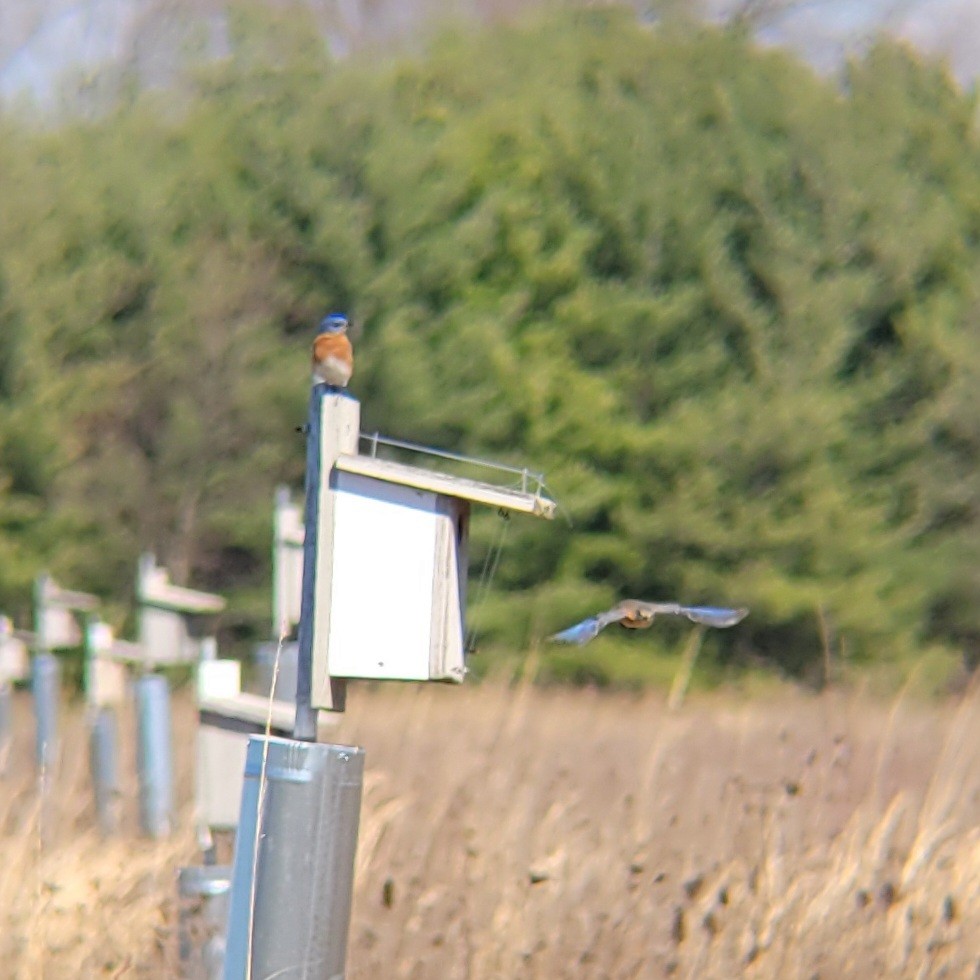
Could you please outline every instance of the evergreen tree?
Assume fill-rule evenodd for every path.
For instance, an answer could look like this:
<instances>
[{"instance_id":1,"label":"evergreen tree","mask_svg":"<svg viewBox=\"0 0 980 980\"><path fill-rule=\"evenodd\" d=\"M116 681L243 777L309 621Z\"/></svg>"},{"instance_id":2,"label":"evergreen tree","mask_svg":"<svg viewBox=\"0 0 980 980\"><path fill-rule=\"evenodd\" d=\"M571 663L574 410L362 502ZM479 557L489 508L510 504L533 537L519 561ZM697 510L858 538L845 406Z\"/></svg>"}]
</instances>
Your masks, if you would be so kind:
<instances>
[{"instance_id":1,"label":"evergreen tree","mask_svg":"<svg viewBox=\"0 0 980 980\"><path fill-rule=\"evenodd\" d=\"M300 483L307 352L314 324L330 308L353 314L365 428L544 469L570 523L511 522L493 593L475 616L489 643L520 649L571 619L622 595L749 604L754 613L738 630L713 639L719 659L762 655L802 675L820 666L827 646L872 660L909 655L932 643L980 657L978 353L980 182L975 104L940 69L884 44L851 66L842 90L785 54L755 49L742 33L669 20L644 28L627 11L581 9L549 14L517 28L443 37L422 56L332 65L315 43L313 26L286 16L240 21L227 62L188 74L177 95L141 92L105 118L38 133L14 118L0 120L0 515L0 606L24 608L27 583L42 564L108 596L128 596L138 551L152 547L180 578L233 592L232 633L250 638L266 623L271 498L276 482ZM643 673L637 650L605 634L587 653L553 660L556 668L598 678ZM494 516L475 521L475 571L501 529ZM676 623L649 640L676 643Z\"/></svg>"}]
</instances>

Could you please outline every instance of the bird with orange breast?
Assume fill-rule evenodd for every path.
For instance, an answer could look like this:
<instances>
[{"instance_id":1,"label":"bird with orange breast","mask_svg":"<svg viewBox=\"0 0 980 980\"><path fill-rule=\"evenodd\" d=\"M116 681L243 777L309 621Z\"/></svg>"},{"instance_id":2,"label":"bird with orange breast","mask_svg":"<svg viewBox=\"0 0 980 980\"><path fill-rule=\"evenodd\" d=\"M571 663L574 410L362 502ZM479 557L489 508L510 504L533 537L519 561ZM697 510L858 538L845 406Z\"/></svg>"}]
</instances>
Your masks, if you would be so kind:
<instances>
[{"instance_id":1,"label":"bird with orange breast","mask_svg":"<svg viewBox=\"0 0 980 980\"><path fill-rule=\"evenodd\" d=\"M605 626L616 622L629 629L645 629L651 626L656 616L666 614L681 615L698 624L716 628L727 628L738 624L748 613L748 609L707 606L687 606L672 602L651 602L629 599L617 604L609 610L590 617L550 637L550 641L583 645L596 637Z\"/></svg>"},{"instance_id":2,"label":"bird with orange breast","mask_svg":"<svg viewBox=\"0 0 980 980\"><path fill-rule=\"evenodd\" d=\"M353 373L353 351L347 332L349 324L346 316L339 313L331 313L320 322L318 334L314 340L312 358L313 377L314 383L324 383L333 388L342 388L346 387Z\"/></svg>"}]
</instances>

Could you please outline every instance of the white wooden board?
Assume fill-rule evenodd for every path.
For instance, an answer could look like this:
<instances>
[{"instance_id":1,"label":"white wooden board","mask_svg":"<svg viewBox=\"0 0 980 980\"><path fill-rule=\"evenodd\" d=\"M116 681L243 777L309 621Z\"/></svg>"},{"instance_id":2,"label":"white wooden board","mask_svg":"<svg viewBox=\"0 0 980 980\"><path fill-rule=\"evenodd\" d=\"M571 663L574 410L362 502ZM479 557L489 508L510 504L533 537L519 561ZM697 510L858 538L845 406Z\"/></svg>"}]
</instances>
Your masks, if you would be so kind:
<instances>
[{"instance_id":1,"label":"white wooden board","mask_svg":"<svg viewBox=\"0 0 980 980\"><path fill-rule=\"evenodd\" d=\"M429 680L432 597L435 565L436 505L435 494L398 485L386 485L354 475L339 475L334 503L334 559L331 580L324 585L331 590L319 600L331 602L328 666L332 676Z\"/></svg>"}]
</instances>

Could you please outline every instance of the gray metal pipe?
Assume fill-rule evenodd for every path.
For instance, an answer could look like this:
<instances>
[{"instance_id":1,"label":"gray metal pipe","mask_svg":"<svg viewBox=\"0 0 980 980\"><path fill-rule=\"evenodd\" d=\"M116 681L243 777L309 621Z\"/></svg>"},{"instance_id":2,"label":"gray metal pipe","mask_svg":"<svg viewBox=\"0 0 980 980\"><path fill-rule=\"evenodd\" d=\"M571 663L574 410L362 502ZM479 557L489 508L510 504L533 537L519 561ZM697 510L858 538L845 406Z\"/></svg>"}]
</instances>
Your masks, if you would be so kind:
<instances>
[{"instance_id":1,"label":"gray metal pipe","mask_svg":"<svg viewBox=\"0 0 980 980\"><path fill-rule=\"evenodd\" d=\"M12 689L10 683L2 682L0 686L0 777L6 773L12 739L13 717L13 706Z\"/></svg>"},{"instance_id":2,"label":"gray metal pipe","mask_svg":"<svg viewBox=\"0 0 980 980\"><path fill-rule=\"evenodd\" d=\"M90 731L90 759L98 827L103 836L111 836L118 828L118 802L119 798L117 722L114 709L102 706L93 716Z\"/></svg>"},{"instance_id":3,"label":"gray metal pipe","mask_svg":"<svg viewBox=\"0 0 980 980\"><path fill-rule=\"evenodd\" d=\"M224 980L240 980L274 976L283 980L343 980L351 912L355 858L363 781L364 753L360 748L253 735L248 742L239 826L234 859Z\"/></svg>"},{"instance_id":4,"label":"gray metal pipe","mask_svg":"<svg viewBox=\"0 0 980 980\"><path fill-rule=\"evenodd\" d=\"M222 980L228 905L232 869L228 864L182 867L178 873L178 931L181 968L183 980Z\"/></svg>"},{"instance_id":5,"label":"gray metal pipe","mask_svg":"<svg viewBox=\"0 0 980 980\"><path fill-rule=\"evenodd\" d=\"M165 677L155 674L146 674L135 682L137 717L137 761L140 801L140 821L143 832L154 839L170 834L173 820L173 775L169 687Z\"/></svg>"},{"instance_id":6,"label":"gray metal pipe","mask_svg":"<svg viewBox=\"0 0 980 980\"><path fill-rule=\"evenodd\" d=\"M56 657L49 653L37 653L32 661L31 687L33 696L36 727L36 763L39 771L50 775L56 766L58 747L58 724L60 693L60 664Z\"/></svg>"},{"instance_id":7,"label":"gray metal pipe","mask_svg":"<svg viewBox=\"0 0 980 980\"><path fill-rule=\"evenodd\" d=\"M255 685L257 692L266 697L270 694L275 679L275 700L290 702L294 701L297 688L298 644L294 642L282 643L281 650L278 642L259 643L255 651L256 681ZM277 671L276 664L277 652L279 661Z\"/></svg>"}]
</instances>

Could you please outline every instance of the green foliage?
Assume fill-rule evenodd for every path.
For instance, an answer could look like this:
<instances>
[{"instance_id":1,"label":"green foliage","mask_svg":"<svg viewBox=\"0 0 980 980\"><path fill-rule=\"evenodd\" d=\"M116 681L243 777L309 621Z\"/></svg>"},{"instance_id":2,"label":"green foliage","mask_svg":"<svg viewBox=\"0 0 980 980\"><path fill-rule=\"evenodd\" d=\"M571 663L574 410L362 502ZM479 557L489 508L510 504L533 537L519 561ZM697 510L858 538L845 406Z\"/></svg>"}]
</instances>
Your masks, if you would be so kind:
<instances>
[{"instance_id":1,"label":"green foliage","mask_svg":"<svg viewBox=\"0 0 980 980\"><path fill-rule=\"evenodd\" d=\"M302 480L302 445L292 430L302 417L308 337L326 309L348 308L360 326L354 391L363 399L365 428L542 468L572 524L513 520L492 594L472 612L488 647L517 649L623 595L751 605L753 615L735 632L714 637L702 656L718 665L763 656L800 675L823 663L824 651L875 660L909 656L928 643L980 657L980 425L975 408L980 382L980 160L975 105L938 69L884 44L850 67L843 92L782 53L757 51L740 32L698 28L679 20L644 29L626 11L569 10L517 28L440 39L423 57L332 66L311 41L311 26L254 12L243 16L230 60L188 76L179 108L148 92L104 119L40 134L9 118L0 127L0 549L0 604L18 603L40 563L106 595L126 596L138 550L153 547L180 577L232 591L234 636L260 631L273 484ZM629 680L643 673L615 639L545 665L553 675ZM497 531L494 518L480 514L473 529L476 573ZM649 642L676 653L686 633L669 625Z\"/></svg>"}]
</instances>

